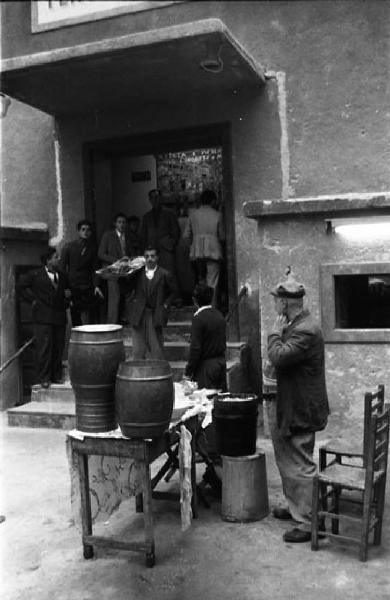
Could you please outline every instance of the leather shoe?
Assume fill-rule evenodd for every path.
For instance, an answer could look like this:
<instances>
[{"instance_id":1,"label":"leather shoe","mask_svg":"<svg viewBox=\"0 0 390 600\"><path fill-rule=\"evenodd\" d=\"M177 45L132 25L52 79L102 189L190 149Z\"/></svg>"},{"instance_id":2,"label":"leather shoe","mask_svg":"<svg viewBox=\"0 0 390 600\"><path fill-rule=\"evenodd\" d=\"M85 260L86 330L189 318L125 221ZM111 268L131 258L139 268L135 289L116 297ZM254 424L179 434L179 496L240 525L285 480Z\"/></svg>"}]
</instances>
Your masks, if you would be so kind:
<instances>
[{"instance_id":1,"label":"leather shoe","mask_svg":"<svg viewBox=\"0 0 390 600\"><path fill-rule=\"evenodd\" d=\"M272 512L273 517L277 519L286 520L291 520L292 516L289 510L285 508L281 507L275 507Z\"/></svg>"},{"instance_id":2,"label":"leather shoe","mask_svg":"<svg viewBox=\"0 0 390 600\"><path fill-rule=\"evenodd\" d=\"M283 536L283 540L288 543L302 543L307 542L311 540L311 532L302 530L298 528L294 528L286 532L285 532Z\"/></svg>"}]
</instances>

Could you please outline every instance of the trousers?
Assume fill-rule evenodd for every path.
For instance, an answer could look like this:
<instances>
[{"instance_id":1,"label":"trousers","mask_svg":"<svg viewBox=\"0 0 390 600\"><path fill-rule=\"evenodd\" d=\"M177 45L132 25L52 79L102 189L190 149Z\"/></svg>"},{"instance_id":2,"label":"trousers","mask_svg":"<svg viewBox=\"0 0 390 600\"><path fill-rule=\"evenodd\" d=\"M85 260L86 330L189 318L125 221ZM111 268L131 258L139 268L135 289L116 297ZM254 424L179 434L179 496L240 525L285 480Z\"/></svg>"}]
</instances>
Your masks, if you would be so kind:
<instances>
[{"instance_id":1,"label":"trousers","mask_svg":"<svg viewBox=\"0 0 390 600\"><path fill-rule=\"evenodd\" d=\"M133 359L146 359L150 358L164 360L163 341L163 331L162 327L155 327L153 324L153 310L146 308L139 326L133 328L132 332L133 348Z\"/></svg>"},{"instance_id":2,"label":"trousers","mask_svg":"<svg viewBox=\"0 0 390 600\"><path fill-rule=\"evenodd\" d=\"M36 370L36 378L38 382L60 381L62 378L62 358L65 341L65 325L58 325L34 323L35 352Z\"/></svg>"},{"instance_id":3,"label":"trousers","mask_svg":"<svg viewBox=\"0 0 390 600\"><path fill-rule=\"evenodd\" d=\"M315 440L315 433L309 433L287 436L281 434L277 426L276 411L276 402L272 401L269 407L269 421L275 456L276 461L282 482L283 492L287 501L290 512L294 520L302 524L305 530L311 523L312 489L313 478L317 470L316 464L313 459L313 455Z\"/></svg>"}]
</instances>

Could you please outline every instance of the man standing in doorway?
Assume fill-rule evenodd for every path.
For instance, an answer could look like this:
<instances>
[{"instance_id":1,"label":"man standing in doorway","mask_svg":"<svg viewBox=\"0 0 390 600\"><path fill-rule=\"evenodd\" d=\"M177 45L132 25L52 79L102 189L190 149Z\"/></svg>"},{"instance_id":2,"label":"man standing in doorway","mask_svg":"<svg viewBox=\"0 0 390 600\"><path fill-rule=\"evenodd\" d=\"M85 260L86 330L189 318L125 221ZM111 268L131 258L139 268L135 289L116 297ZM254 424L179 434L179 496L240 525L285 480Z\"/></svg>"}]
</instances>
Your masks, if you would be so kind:
<instances>
[{"instance_id":1,"label":"man standing in doorway","mask_svg":"<svg viewBox=\"0 0 390 600\"><path fill-rule=\"evenodd\" d=\"M310 527L311 521L312 481L316 471L316 465L313 459L315 432L325 429L329 412L325 378L324 345L322 331L309 312L303 305L304 287L290 276L286 281L277 285L272 291L278 317L268 339L268 357L275 369L277 385L276 401L270 405L270 424L276 460L282 480L283 489L289 508L274 508L273 516L280 519L294 519L299 525L284 534L284 542L305 542L311 539Z\"/></svg>"},{"instance_id":2,"label":"man standing in doorway","mask_svg":"<svg viewBox=\"0 0 390 600\"><path fill-rule=\"evenodd\" d=\"M174 280L176 289L178 290L175 260L175 250L180 238L180 229L176 215L172 210L163 206L162 203L161 192L156 189L152 189L148 195L152 209L143 216L140 235L143 249L151 247L158 249L159 257L159 266L170 272ZM174 300L174 305L182 305L178 291Z\"/></svg>"},{"instance_id":3,"label":"man standing in doorway","mask_svg":"<svg viewBox=\"0 0 390 600\"><path fill-rule=\"evenodd\" d=\"M128 304L129 308L129 321L132 326L133 354L133 359L145 359L149 358L164 359L163 342L163 328L167 323L169 310L176 291L174 280L169 272L158 265L158 252L154 247L148 247L144 251L145 266L137 272L127 278L126 287L132 295Z\"/></svg>"},{"instance_id":4,"label":"man standing in doorway","mask_svg":"<svg viewBox=\"0 0 390 600\"><path fill-rule=\"evenodd\" d=\"M121 258L128 258L130 251L128 240L126 233L126 228L127 220L125 214L119 213L114 217L114 229L105 232L102 237L99 248L98 257L102 261L103 267L107 266L115 262ZM118 323L119 308L121 297L121 291L118 279L109 279L107 282L108 296L107 319L107 323Z\"/></svg>"},{"instance_id":5,"label":"man standing in doorway","mask_svg":"<svg viewBox=\"0 0 390 600\"><path fill-rule=\"evenodd\" d=\"M217 199L215 192L211 190L204 190L201 195L201 206L196 210L191 211L189 215L189 220L183 237L191 243L190 254L190 259L194 264L197 275L197 283L204 283L213 288L213 299L212 304L216 307L217 292L220 270L220 263L223 257L221 241L224 240L225 235L220 212L213 207Z\"/></svg>"},{"instance_id":6,"label":"man standing in doorway","mask_svg":"<svg viewBox=\"0 0 390 600\"><path fill-rule=\"evenodd\" d=\"M51 383L62 383L62 362L65 338L67 300L70 296L70 292L67 288L66 277L58 269L59 258L55 248L51 247L41 256L42 267L31 271L20 278L16 285L17 291L24 300L32 304L32 312L34 336L36 368L36 378L43 388L48 388Z\"/></svg>"},{"instance_id":7,"label":"man standing in doorway","mask_svg":"<svg viewBox=\"0 0 390 600\"><path fill-rule=\"evenodd\" d=\"M84 324L97 323L97 312L98 300L103 298L102 292L98 286L98 277L95 272L98 268L97 249L91 238L92 234L92 224L87 220L80 220L77 225L78 239L68 243L64 247L61 255L60 268L67 276L72 295L71 311L72 325L77 326Z\"/></svg>"}]
</instances>

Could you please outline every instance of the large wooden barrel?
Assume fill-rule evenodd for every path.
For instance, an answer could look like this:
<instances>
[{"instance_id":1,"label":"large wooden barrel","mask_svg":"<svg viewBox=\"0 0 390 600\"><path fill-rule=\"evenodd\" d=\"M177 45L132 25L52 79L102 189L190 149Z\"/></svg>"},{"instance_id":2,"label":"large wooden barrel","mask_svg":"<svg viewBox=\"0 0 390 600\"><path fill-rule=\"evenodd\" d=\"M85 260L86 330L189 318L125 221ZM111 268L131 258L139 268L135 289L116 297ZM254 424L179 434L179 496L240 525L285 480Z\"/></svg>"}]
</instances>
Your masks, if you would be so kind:
<instances>
[{"instance_id":1,"label":"large wooden barrel","mask_svg":"<svg viewBox=\"0 0 390 600\"><path fill-rule=\"evenodd\" d=\"M222 474L222 498L221 515L223 520L234 522L247 522L259 520L267 516L269 511L268 494L265 453L260 451L250 456L242 456L238 457L224 456L222 458L223 463Z\"/></svg>"},{"instance_id":2,"label":"large wooden barrel","mask_svg":"<svg viewBox=\"0 0 390 600\"><path fill-rule=\"evenodd\" d=\"M125 358L122 336L122 326L113 324L99 325L95 324L81 326L72 328L68 355L70 380L75 394L76 402L76 428L86 432L103 432L115 429L117 425L115 411L115 379L119 364Z\"/></svg>"},{"instance_id":3,"label":"large wooden barrel","mask_svg":"<svg viewBox=\"0 0 390 600\"><path fill-rule=\"evenodd\" d=\"M254 454L256 449L258 402L256 395L225 393L223 394L217 394L214 398L214 408L212 412L215 427L216 447L219 454L229 456L244 456Z\"/></svg>"},{"instance_id":4,"label":"large wooden barrel","mask_svg":"<svg viewBox=\"0 0 390 600\"><path fill-rule=\"evenodd\" d=\"M160 436L169 426L173 409L174 399L174 388L171 368L169 362L162 360L128 360L120 364L117 375L115 392L117 419L122 432L126 437L143 438L154 438Z\"/></svg>"}]
</instances>

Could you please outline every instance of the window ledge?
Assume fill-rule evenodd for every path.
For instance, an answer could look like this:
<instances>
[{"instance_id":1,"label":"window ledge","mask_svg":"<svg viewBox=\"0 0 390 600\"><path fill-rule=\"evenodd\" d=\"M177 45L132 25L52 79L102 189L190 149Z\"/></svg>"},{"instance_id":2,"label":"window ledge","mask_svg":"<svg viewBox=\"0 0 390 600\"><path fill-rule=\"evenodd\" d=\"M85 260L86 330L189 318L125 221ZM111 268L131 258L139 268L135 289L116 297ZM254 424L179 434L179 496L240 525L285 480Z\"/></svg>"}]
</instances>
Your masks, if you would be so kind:
<instances>
[{"instance_id":1,"label":"window ledge","mask_svg":"<svg viewBox=\"0 0 390 600\"><path fill-rule=\"evenodd\" d=\"M325 196L321 196L314 198L299 198L282 201L277 200L249 201L244 204L244 214L246 217L260 220L269 219L284 219L288 216L293 217L325 214L328 216L332 214L342 217L345 216L364 216L369 212L370 215L390 214L390 192L348 194Z\"/></svg>"}]
</instances>

